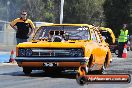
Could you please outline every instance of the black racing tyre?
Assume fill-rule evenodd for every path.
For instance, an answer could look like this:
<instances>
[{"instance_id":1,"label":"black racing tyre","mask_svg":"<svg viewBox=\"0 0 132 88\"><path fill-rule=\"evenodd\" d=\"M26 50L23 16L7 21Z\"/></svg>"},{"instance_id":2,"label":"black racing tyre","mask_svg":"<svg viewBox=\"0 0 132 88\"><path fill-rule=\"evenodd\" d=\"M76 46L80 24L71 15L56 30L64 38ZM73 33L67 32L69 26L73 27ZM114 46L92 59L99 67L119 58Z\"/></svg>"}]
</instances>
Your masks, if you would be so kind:
<instances>
[{"instance_id":1,"label":"black racing tyre","mask_svg":"<svg viewBox=\"0 0 132 88\"><path fill-rule=\"evenodd\" d=\"M118 55L118 50L115 50L115 54Z\"/></svg>"},{"instance_id":2,"label":"black racing tyre","mask_svg":"<svg viewBox=\"0 0 132 88\"><path fill-rule=\"evenodd\" d=\"M85 84L86 84L87 80L84 76L79 76L81 77L76 78L77 83L82 86Z\"/></svg>"},{"instance_id":3,"label":"black racing tyre","mask_svg":"<svg viewBox=\"0 0 132 88\"><path fill-rule=\"evenodd\" d=\"M93 72L96 74L104 74L104 72L106 68L105 63L100 70L97 70Z\"/></svg>"},{"instance_id":4,"label":"black racing tyre","mask_svg":"<svg viewBox=\"0 0 132 88\"><path fill-rule=\"evenodd\" d=\"M128 51L130 51L130 47L128 45L127 50Z\"/></svg>"},{"instance_id":5,"label":"black racing tyre","mask_svg":"<svg viewBox=\"0 0 132 88\"><path fill-rule=\"evenodd\" d=\"M25 74L26 75L30 75L32 71L32 69L27 67L23 67L23 71Z\"/></svg>"},{"instance_id":6,"label":"black racing tyre","mask_svg":"<svg viewBox=\"0 0 132 88\"><path fill-rule=\"evenodd\" d=\"M107 55L103 65L102 66L100 70L97 70L97 74L104 74L107 67L108 60L107 59L108 53Z\"/></svg>"},{"instance_id":7,"label":"black racing tyre","mask_svg":"<svg viewBox=\"0 0 132 88\"><path fill-rule=\"evenodd\" d=\"M100 71L100 74L104 74L104 72L106 69L107 64L105 63L104 63Z\"/></svg>"}]
</instances>

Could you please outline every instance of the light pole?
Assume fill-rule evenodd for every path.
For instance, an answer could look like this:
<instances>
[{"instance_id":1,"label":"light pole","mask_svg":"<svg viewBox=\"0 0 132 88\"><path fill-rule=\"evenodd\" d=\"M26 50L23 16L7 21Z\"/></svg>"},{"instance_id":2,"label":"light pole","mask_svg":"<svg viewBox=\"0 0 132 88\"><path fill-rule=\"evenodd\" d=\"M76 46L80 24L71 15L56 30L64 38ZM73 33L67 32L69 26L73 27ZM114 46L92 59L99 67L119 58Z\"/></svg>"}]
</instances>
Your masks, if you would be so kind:
<instances>
[{"instance_id":1,"label":"light pole","mask_svg":"<svg viewBox=\"0 0 132 88\"><path fill-rule=\"evenodd\" d=\"M7 20L6 20L8 23L9 19L9 9L10 1L7 1Z\"/></svg>"},{"instance_id":2,"label":"light pole","mask_svg":"<svg viewBox=\"0 0 132 88\"><path fill-rule=\"evenodd\" d=\"M7 14L6 23L6 31L8 28L9 16L9 9L10 1L6 1L8 2L6 3L7 7L6 6L7 10ZM9 38L8 34L9 35L8 33L10 32L6 32L6 36L7 38L6 39L10 39ZM9 44L8 40L7 41L7 46Z\"/></svg>"},{"instance_id":3,"label":"light pole","mask_svg":"<svg viewBox=\"0 0 132 88\"><path fill-rule=\"evenodd\" d=\"M60 24L64 23L63 22L63 12L64 0L61 0L61 6L60 19Z\"/></svg>"}]
</instances>

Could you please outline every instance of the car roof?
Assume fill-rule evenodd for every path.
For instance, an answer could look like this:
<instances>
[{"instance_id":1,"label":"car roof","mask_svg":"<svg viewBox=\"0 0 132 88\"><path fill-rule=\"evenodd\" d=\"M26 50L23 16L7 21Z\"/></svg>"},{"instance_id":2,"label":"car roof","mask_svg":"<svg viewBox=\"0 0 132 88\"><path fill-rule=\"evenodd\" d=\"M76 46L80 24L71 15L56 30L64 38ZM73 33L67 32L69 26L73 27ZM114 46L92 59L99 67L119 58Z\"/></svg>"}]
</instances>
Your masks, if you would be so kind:
<instances>
[{"instance_id":1,"label":"car roof","mask_svg":"<svg viewBox=\"0 0 132 88\"><path fill-rule=\"evenodd\" d=\"M90 28L94 27L94 26L87 24L43 24L39 27L48 26L88 26Z\"/></svg>"}]
</instances>

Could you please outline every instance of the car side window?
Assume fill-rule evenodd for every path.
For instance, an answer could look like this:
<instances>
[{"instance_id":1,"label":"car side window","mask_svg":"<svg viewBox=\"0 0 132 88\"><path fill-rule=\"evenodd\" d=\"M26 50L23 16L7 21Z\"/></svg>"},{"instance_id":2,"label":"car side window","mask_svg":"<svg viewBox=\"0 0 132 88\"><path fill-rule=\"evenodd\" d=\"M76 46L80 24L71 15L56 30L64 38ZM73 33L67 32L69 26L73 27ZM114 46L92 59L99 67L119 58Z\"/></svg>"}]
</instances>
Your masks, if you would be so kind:
<instances>
[{"instance_id":1,"label":"car side window","mask_svg":"<svg viewBox=\"0 0 132 88\"><path fill-rule=\"evenodd\" d=\"M95 32L97 39L98 42L101 43L101 40L97 31L95 31Z\"/></svg>"},{"instance_id":2,"label":"car side window","mask_svg":"<svg viewBox=\"0 0 132 88\"><path fill-rule=\"evenodd\" d=\"M96 42L97 42L96 36L94 32L95 31L91 31L91 39Z\"/></svg>"}]
</instances>

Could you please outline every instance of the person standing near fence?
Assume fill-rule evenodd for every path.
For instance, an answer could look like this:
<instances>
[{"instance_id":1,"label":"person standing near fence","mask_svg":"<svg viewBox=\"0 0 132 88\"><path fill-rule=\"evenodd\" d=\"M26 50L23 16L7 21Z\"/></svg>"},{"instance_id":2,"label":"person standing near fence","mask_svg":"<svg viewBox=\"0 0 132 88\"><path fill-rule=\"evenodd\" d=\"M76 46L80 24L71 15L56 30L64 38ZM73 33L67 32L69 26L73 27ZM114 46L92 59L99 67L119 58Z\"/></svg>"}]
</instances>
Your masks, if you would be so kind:
<instances>
[{"instance_id":1,"label":"person standing near fence","mask_svg":"<svg viewBox=\"0 0 132 88\"><path fill-rule=\"evenodd\" d=\"M122 57L123 49L124 49L124 45L127 44L128 39L128 35L127 24L123 24L123 28L120 30L120 34L118 40L118 57Z\"/></svg>"},{"instance_id":2,"label":"person standing near fence","mask_svg":"<svg viewBox=\"0 0 132 88\"><path fill-rule=\"evenodd\" d=\"M33 23L30 19L27 18L27 10L26 12L25 10L21 12L21 17L19 18L17 18L10 23L10 25L16 32L16 38L17 44L24 42L27 42L29 37L34 33L35 27Z\"/></svg>"}]
</instances>

